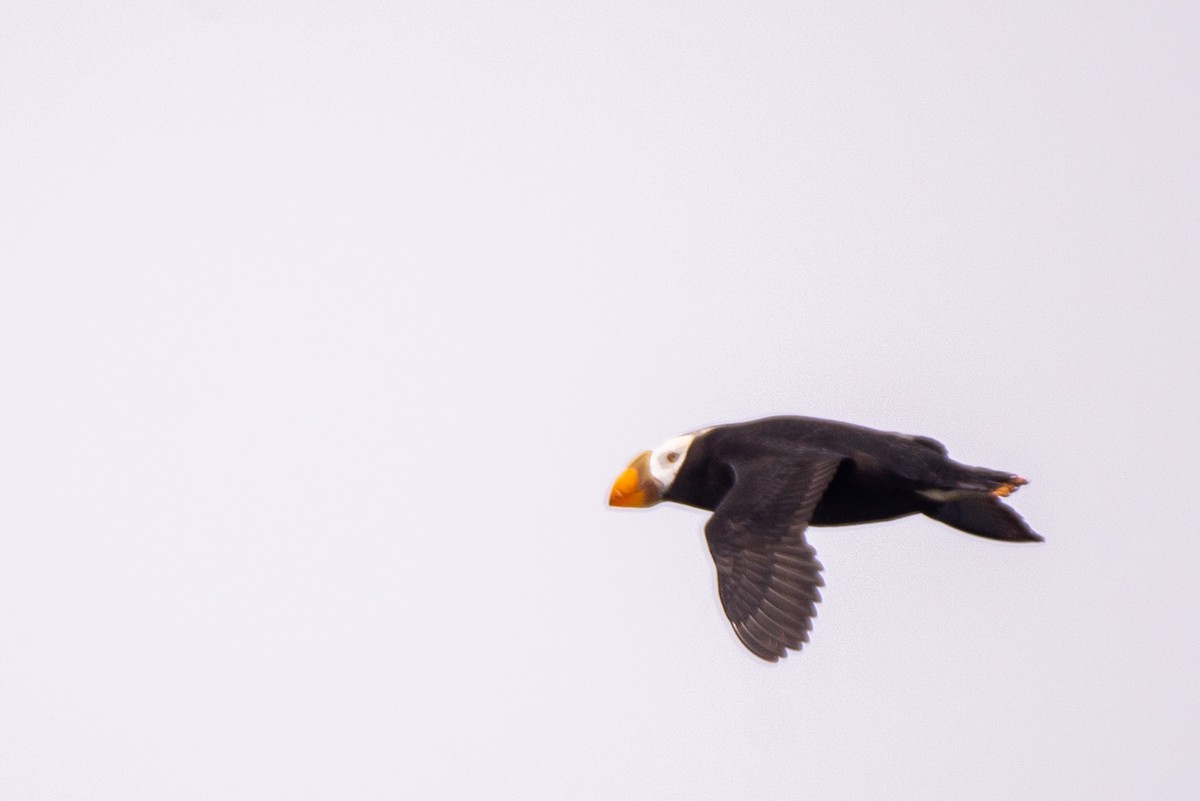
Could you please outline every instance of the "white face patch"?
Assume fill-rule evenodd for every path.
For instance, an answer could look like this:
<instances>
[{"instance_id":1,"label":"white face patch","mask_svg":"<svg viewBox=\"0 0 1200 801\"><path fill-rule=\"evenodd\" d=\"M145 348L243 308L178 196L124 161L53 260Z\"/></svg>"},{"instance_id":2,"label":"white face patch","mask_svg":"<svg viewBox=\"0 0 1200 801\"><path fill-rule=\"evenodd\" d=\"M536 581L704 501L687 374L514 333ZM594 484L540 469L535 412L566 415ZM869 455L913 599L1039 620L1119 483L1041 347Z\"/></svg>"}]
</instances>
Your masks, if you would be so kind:
<instances>
[{"instance_id":1,"label":"white face patch","mask_svg":"<svg viewBox=\"0 0 1200 801\"><path fill-rule=\"evenodd\" d=\"M694 439L705 431L702 431L679 436L666 441L651 451L649 459L649 469L652 476L664 492L670 487L685 459L688 451Z\"/></svg>"}]
</instances>

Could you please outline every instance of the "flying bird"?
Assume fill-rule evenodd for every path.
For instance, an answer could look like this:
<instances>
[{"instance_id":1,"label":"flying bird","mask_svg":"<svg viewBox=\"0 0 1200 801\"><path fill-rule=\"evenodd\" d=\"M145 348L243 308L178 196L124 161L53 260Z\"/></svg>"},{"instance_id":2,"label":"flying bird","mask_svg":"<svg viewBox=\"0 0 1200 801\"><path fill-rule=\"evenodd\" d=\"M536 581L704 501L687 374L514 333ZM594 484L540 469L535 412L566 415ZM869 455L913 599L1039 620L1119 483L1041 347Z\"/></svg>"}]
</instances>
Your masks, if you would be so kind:
<instances>
[{"instance_id":1,"label":"flying bird","mask_svg":"<svg viewBox=\"0 0 1200 801\"><path fill-rule=\"evenodd\" d=\"M1003 499L1028 481L1011 473L961 464L949 458L946 447L932 438L880 431L846 423L789 415L708 428L671 439L637 456L613 483L608 503L618 507L648 507L667 500L714 512L705 526L707 543L716 566L719 598L738 638L755 656L774 662L807 642L818 600L822 568L804 535L807 526L836 526L887 520L920 513L962 531L989 539L1013 542L1043 541Z\"/></svg>"}]
</instances>

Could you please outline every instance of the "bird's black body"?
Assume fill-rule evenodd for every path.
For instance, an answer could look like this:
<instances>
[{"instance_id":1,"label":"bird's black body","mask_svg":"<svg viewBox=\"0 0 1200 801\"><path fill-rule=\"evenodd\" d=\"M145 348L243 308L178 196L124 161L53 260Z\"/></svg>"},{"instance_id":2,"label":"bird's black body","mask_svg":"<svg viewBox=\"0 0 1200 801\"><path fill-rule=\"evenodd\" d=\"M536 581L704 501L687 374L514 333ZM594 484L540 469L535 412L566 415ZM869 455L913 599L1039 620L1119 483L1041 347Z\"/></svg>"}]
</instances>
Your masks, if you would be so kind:
<instances>
[{"instance_id":1,"label":"bird's black body","mask_svg":"<svg viewBox=\"0 0 1200 801\"><path fill-rule=\"evenodd\" d=\"M822 453L838 459L838 467L815 507L808 523L818 526L836 526L888 520L917 513L936 514L939 502L919 492L942 493L970 498L976 493L986 495L1018 477L1009 473L964 465L949 459L946 447L932 438L892 433L840 422L806 417L776 417L716 427L695 438L678 476L663 499L714 511L731 487L733 465L762 459L783 464L809 453ZM989 538L1038 541L1042 538L1027 530L1028 536L998 536Z\"/></svg>"},{"instance_id":2,"label":"bird's black body","mask_svg":"<svg viewBox=\"0 0 1200 801\"><path fill-rule=\"evenodd\" d=\"M1016 474L964 465L950 459L943 444L928 438L879 431L846 423L802 417L777 417L717 427L673 440L637 458L615 486L610 502L616 505L650 505L660 498L714 511L704 530L716 566L720 599L739 639L756 655L772 662L806 642L819 596L821 566L803 534L808 525L844 525L884 520L921 513L960 530L986 538L1012 542L1041 541L1018 514L1001 500L1027 481ZM664 480L643 475L649 469L657 469Z\"/></svg>"}]
</instances>

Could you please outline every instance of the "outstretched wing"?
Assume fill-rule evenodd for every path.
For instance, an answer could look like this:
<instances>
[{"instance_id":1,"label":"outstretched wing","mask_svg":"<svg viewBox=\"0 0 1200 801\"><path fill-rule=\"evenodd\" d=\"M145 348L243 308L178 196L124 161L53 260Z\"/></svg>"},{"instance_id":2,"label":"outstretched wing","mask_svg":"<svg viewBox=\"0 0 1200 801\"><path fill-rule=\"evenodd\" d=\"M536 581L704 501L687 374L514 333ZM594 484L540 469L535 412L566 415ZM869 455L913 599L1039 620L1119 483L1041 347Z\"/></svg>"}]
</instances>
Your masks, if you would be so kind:
<instances>
[{"instance_id":1,"label":"outstretched wing","mask_svg":"<svg viewBox=\"0 0 1200 801\"><path fill-rule=\"evenodd\" d=\"M816 555L803 536L813 512L843 458L818 451L799 454L791 459L770 458L731 466L735 481L706 525L706 538L717 569L719 599L739 639L752 653L768 661L777 661L788 649L799 650L808 638L822 580Z\"/></svg>"}]
</instances>

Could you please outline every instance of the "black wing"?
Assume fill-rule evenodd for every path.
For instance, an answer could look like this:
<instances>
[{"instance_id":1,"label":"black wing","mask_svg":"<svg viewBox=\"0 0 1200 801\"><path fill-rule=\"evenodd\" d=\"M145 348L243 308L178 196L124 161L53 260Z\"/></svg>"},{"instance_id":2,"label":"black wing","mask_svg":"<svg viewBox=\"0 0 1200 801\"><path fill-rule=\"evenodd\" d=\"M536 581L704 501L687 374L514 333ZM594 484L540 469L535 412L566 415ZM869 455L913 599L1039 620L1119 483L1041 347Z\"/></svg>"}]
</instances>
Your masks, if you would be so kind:
<instances>
[{"instance_id":1,"label":"black wing","mask_svg":"<svg viewBox=\"0 0 1200 801\"><path fill-rule=\"evenodd\" d=\"M731 465L735 480L704 529L716 567L720 601L739 638L757 657L776 662L788 649L799 650L807 639L823 582L815 552L805 541L804 532L815 508L843 458L818 451L799 454L793 457L762 459L743 465Z\"/></svg>"}]
</instances>

